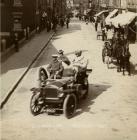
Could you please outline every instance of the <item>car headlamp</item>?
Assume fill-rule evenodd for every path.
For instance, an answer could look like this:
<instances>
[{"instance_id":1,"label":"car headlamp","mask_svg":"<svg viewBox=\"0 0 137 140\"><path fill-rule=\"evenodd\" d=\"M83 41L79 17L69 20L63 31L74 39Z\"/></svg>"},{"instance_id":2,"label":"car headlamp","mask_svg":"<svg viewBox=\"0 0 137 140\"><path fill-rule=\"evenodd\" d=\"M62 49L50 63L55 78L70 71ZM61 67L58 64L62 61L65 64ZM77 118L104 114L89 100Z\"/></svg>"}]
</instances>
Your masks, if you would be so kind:
<instances>
[{"instance_id":1,"label":"car headlamp","mask_svg":"<svg viewBox=\"0 0 137 140\"><path fill-rule=\"evenodd\" d=\"M58 90L58 97L63 97L64 95L63 91L63 87L60 87Z\"/></svg>"},{"instance_id":2,"label":"car headlamp","mask_svg":"<svg viewBox=\"0 0 137 140\"><path fill-rule=\"evenodd\" d=\"M63 87L60 87L59 90L59 92L62 92L63 91Z\"/></svg>"}]
</instances>

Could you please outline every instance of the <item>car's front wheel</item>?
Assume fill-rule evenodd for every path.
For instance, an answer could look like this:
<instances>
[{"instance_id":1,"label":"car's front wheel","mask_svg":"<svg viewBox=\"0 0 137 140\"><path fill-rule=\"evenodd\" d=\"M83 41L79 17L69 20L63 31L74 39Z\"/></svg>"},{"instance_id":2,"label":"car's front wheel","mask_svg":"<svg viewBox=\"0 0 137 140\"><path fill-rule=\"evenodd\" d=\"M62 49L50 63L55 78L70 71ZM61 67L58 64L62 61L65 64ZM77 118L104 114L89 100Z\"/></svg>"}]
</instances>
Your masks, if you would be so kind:
<instances>
[{"instance_id":1,"label":"car's front wheel","mask_svg":"<svg viewBox=\"0 0 137 140\"><path fill-rule=\"evenodd\" d=\"M40 112L42 108L41 104L39 104L39 100L40 98L39 94L33 94L31 98L30 105L30 109L31 113L35 116L39 114L40 114Z\"/></svg>"},{"instance_id":2,"label":"car's front wheel","mask_svg":"<svg viewBox=\"0 0 137 140\"><path fill-rule=\"evenodd\" d=\"M68 118L69 119L73 117L76 110L77 102L76 95L74 94L68 94L65 99L64 101L63 108L63 112L67 119Z\"/></svg>"}]
</instances>

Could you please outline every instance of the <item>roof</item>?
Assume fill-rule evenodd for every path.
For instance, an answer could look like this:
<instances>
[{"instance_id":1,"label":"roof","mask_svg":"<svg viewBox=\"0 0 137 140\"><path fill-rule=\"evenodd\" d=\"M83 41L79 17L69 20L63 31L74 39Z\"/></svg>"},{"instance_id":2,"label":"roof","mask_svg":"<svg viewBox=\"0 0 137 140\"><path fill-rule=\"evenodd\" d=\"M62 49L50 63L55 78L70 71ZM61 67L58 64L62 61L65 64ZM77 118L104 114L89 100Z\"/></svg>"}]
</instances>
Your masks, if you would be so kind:
<instances>
[{"instance_id":1,"label":"roof","mask_svg":"<svg viewBox=\"0 0 137 140\"><path fill-rule=\"evenodd\" d=\"M95 16L99 16L106 12L110 12L108 10L104 10L96 14L95 15Z\"/></svg>"},{"instance_id":2,"label":"roof","mask_svg":"<svg viewBox=\"0 0 137 140\"><path fill-rule=\"evenodd\" d=\"M118 27L118 23L119 24L122 26L127 25L125 24L130 24L135 18L137 15L137 13L131 12L128 12L120 14L111 20L113 25L116 27Z\"/></svg>"}]
</instances>

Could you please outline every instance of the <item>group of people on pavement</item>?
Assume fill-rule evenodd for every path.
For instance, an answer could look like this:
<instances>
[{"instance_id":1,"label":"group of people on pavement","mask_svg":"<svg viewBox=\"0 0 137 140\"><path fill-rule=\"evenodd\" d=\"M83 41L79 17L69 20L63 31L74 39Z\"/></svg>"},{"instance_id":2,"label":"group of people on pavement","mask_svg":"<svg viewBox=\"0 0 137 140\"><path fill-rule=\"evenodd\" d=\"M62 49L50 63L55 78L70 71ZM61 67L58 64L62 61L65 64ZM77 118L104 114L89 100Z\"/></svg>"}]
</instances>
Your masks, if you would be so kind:
<instances>
[{"instance_id":1,"label":"group of people on pavement","mask_svg":"<svg viewBox=\"0 0 137 140\"><path fill-rule=\"evenodd\" d=\"M44 30L42 29L47 28L47 32L49 32L51 29L55 31L56 33L57 25L61 25L59 26L64 27L65 23L66 25L66 27L69 28L70 17L68 15L64 16L63 15L57 16L59 15L53 15L52 18L47 16L49 15L44 11L43 12L41 18L40 30Z\"/></svg>"},{"instance_id":2,"label":"group of people on pavement","mask_svg":"<svg viewBox=\"0 0 137 140\"><path fill-rule=\"evenodd\" d=\"M73 71L75 76L77 77L78 74L81 74L81 76L84 76L88 63L88 59L86 59L82 53L82 51L80 50L75 51L75 56L73 60L71 62L65 54L64 56L64 52L63 50L59 50L58 53L59 54L53 54L52 56L52 60L49 65L48 64L47 70L51 79L61 79L63 75L64 67L63 63L64 63L68 66L66 67L70 69Z\"/></svg>"}]
</instances>

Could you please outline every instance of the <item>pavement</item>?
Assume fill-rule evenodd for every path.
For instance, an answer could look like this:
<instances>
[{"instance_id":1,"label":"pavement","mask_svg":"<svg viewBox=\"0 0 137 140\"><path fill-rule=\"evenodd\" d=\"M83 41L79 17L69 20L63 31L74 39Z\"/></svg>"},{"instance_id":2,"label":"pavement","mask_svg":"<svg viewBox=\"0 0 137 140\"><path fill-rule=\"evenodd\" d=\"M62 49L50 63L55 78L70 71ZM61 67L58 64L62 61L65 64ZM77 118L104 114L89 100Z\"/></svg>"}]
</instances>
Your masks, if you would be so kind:
<instances>
[{"instance_id":1,"label":"pavement","mask_svg":"<svg viewBox=\"0 0 137 140\"><path fill-rule=\"evenodd\" d=\"M22 78L27 71L28 67L32 64L33 60L35 59L37 55L41 50L47 43L52 37L54 33L52 31L48 33L45 30L39 34L37 34L29 40L22 45L19 51L20 52L15 53L11 56L5 61L1 63L1 69L0 82L1 82L0 86L1 92L0 97L1 95L0 102L2 103L12 91L14 86L18 84L18 82L20 82Z\"/></svg>"}]
</instances>

